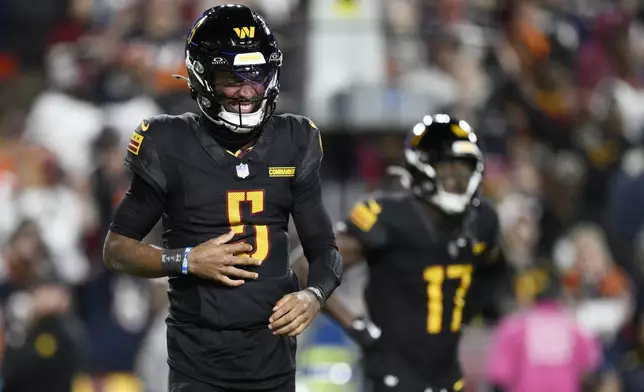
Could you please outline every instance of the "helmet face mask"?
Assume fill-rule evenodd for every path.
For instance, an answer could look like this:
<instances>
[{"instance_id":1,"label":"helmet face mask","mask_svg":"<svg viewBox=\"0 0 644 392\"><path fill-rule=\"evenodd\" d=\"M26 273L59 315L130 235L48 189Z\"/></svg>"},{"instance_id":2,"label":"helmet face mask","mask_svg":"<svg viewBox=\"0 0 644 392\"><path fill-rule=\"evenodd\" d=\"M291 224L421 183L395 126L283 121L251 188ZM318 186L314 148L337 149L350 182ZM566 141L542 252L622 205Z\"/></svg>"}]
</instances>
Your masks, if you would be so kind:
<instances>
[{"instance_id":1,"label":"helmet face mask","mask_svg":"<svg viewBox=\"0 0 644 392\"><path fill-rule=\"evenodd\" d=\"M469 183L474 173L476 164L472 159L462 158L456 158L452 160L437 161L433 166L436 173L436 183L438 187L448 193L461 194L466 194Z\"/></svg>"},{"instance_id":2,"label":"helmet face mask","mask_svg":"<svg viewBox=\"0 0 644 392\"><path fill-rule=\"evenodd\" d=\"M234 5L215 6L206 11L195 24L187 39L186 48L186 63L190 88L193 96L204 115L216 124L224 126L234 132L245 133L258 129L273 113L279 93L279 77L282 59L275 37L262 18L246 7Z\"/></svg>"},{"instance_id":3,"label":"helmet face mask","mask_svg":"<svg viewBox=\"0 0 644 392\"><path fill-rule=\"evenodd\" d=\"M268 83L267 78L267 73L262 70L255 70L232 72L228 69L224 69L219 71L215 69L213 82L215 93L219 95L217 100L222 106L223 110L240 115L257 112L265 99L264 94Z\"/></svg>"},{"instance_id":4,"label":"helmet face mask","mask_svg":"<svg viewBox=\"0 0 644 392\"><path fill-rule=\"evenodd\" d=\"M477 144L477 139L467 123L450 118L446 115L438 115L434 117L425 116L422 123L416 125L405 149L406 168L409 173L408 180L402 183L408 188L420 199L433 205L448 215L462 214L474 203L483 179L484 164L482 154Z\"/></svg>"}]
</instances>

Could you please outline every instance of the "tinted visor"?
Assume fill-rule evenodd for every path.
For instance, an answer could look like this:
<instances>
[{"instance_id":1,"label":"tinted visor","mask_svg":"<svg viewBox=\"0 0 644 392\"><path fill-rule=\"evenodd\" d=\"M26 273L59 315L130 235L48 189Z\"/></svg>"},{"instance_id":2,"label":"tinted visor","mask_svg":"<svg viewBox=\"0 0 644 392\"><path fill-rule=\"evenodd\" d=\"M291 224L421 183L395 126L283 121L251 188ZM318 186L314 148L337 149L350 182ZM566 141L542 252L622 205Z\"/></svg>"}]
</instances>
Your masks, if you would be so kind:
<instances>
[{"instance_id":1,"label":"tinted visor","mask_svg":"<svg viewBox=\"0 0 644 392\"><path fill-rule=\"evenodd\" d=\"M268 83L270 74L268 66L251 66L247 67L218 67L213 70L211 81L215 87L220 86L228 87L237 86L241 86L247 84L265 85Z\"/></svg>"}]
</instances>

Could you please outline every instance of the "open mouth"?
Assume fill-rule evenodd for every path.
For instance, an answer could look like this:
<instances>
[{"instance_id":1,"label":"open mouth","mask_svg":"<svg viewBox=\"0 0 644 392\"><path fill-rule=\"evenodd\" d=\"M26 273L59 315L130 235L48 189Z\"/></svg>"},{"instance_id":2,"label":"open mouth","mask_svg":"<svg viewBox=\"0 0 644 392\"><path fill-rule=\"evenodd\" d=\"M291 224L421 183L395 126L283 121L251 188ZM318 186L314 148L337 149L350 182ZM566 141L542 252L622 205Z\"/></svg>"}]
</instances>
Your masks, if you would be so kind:
<instances>
[{"instance_id":1,"label":"open mouth","mask_svg":"<svg viewBox=\"0 0 644 392\"><path fill-rule=\"evenodd\" d=\"M235 101L230 101L225 105L225 109L230 112L246 114L256 111L257 102L242 100L243 101L233 100Z\"/></svg>"},{"instance_id":2,"label":"open mouth","mask_svg":"<svg viewBox=\"0 0 644 392\"><path fill-rule=\"evenodd\" d=\"M237 110L238 111L242 113L251 113L253 110L255 105L251 102L241 102L234 106Z\"/></svg>"}]
</instances>

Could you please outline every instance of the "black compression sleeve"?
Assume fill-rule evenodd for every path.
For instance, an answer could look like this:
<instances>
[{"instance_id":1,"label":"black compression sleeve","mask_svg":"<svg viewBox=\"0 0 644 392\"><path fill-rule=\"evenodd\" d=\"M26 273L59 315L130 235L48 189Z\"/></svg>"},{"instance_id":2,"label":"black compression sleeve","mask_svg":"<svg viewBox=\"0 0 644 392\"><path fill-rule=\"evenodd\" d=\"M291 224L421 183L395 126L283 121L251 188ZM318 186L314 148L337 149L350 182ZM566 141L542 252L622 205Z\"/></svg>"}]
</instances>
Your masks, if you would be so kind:
<instances>
[{"instance_id":1,"label":"black compression sleeve","mask_svg":"<svg viewBox=\"0 0 644 392\"><path fill-rule=\"evenodd\" d=\"M474 273L472 280L472 284L467 295L465 315L465 320L470 319L478 315L482 315L488 321L496 321L506 313L509 304L512 300L514 295L513 277L513 270L505 259L503 251L499 248L493 261L478 265Z\"/></svg>"},{"instance_id":2,"label":"black compression sleeve","mask_svg":"<svg viewBox=\"0 0 644 392\"><path fill-rule=\"evenodd\" d=\"M304 125L305 131L300 134L308 136L301 145L300 158L297 165L293 191L294 199L293 207L291 211L304 253L309 263L308 285L319 290L320 301L324 302L340 284L342 276L342 259L335 242L335 237L330 219L322 203L321 179L319 174L323 153L320 132L309 119L301 118L300 126Z\"/></svg>"},{"instance_id":3,"label":"black compression sleeve","mask_svg":"<svg viewBox=\"0 0 644 392\"><path fill-rule=\"evenodd\" d=\"M331 221L323 205L321 195L317 195L309 198L305 202L297 204L292 212L293 217L305 256L310 263L308 281L308 285L320 290L324 300L328 299L341 282L343 267L341 256L337 249Z\"/></svg>"},{"instance_id":4,"label":"black compression sleeve","mask_svg":"<svg viewBox=\"0 0 644 392\"><path fill-rule=\"evenodd\" d=\"M115 211L110 230L118 234L140 241L150 232L162 216L164 208L164 199L155 188L138 175L133 173L129 189Z\"/></svg>"}]
</instances>

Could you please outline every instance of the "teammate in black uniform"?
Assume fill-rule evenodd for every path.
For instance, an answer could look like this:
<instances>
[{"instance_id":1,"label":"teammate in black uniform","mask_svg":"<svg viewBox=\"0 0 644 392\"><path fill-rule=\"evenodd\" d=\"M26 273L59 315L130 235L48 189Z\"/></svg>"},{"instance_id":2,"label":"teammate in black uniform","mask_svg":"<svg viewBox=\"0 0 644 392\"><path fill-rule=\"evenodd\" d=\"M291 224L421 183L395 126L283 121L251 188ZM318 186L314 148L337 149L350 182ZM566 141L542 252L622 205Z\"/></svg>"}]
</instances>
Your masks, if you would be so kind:
<instances>
[{"instance_id":1,"label":"teammate in black uniform","mask_svg":"<svg viewBox=\"0 0 644 392\"><path fill-rule=\"evenodd\" d=\"M483 176L484 162L476 137L467 123L442 115L426 117L414 127L405 147L406 168L398 168L405 191L369 196L354 206L346 222L341 222L337 235L338 245L346 266L366 258L369 268L369 281L364 295L370 319L355 316L333 297L324 308L363 346L365 371L376 391L435 392L458 391L463 389L457 354L460 333L470 314L483 306L497 284L506 279L506 265L499 253L497 240L498 218L493 206L477 197ZM293 265L299 273L307 266L302 256Z\"/></svg>"},{"instance_id":2,"label":"teammate in black uniform","mask_svg":"<svg viewBox=\"0 0 644 392\"><path fill-rule=\"evenodd\" d=\"M190 89L202 113L176 116L160 116L141 121L129 144L126 161L133 173L130 189L118 207L104 246L104 261L112 270L143 277L169 276L170 315L167 320L170 374L169 389L185 392L254 390L273 391L294 391L296 336L306 327L341 281L342 261L336 247L331 223L322 205L319 169L323 154L319 130L307 118L291 115L274 115L282 56L274 36L262 18L244 6L226 5L208 9L194 25L187 38L186 57ZM288 267L287 227L290 213L293 217L311 265L308 287L301 291L297 278ZM139 242L162 216L164 229L164 250Z\"/></svg>"}]
</instances>

